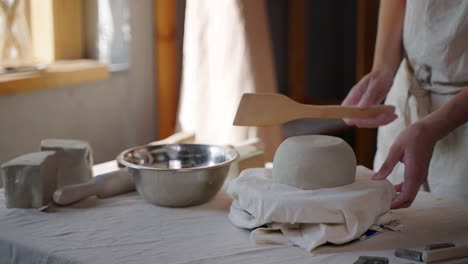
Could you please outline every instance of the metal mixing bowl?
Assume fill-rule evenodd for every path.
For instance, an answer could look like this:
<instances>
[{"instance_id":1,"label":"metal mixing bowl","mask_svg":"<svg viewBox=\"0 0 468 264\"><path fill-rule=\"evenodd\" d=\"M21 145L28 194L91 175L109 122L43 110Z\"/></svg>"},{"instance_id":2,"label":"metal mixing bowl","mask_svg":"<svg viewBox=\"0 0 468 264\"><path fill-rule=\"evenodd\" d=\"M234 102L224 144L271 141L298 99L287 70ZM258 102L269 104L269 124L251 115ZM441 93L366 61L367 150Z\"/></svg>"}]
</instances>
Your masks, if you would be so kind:
<instances>
[{"instance_id":1,"label":"metal mixing bowl","mask_svg":"<svg viewBox=\"0 0 468 264\"><path fill-rule=\"evenodd\" d=\"M120 163L127 167L133 178L137 190L143 197L147 201L157 205L172 207L183 207L195 205L203 203L209 200L219 191L223 184L230 168L230 164L238 158L237 152L227 147L211 145L193 144L168 144L164 145L147 145L133 148L123 151L117 158Z\"/></svg>"}]
</instances>

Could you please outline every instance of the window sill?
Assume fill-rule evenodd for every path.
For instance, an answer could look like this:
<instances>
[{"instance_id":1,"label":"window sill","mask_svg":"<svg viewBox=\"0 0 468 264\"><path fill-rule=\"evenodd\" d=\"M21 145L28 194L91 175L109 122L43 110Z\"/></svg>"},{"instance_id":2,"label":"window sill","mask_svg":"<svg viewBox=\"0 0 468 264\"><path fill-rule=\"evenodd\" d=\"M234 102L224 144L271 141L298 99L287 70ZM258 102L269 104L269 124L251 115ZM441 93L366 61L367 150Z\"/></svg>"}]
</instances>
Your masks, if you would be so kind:
<instances>
[{"instance_id":1,"label":"window sill","mask_svg":"<svg viewBox=\"0 0 468 264\"><path fill-rule=\"evenodd\" d=\"M25 92L34 91L55 87L78 84L95 81L102 80L109 78L109 72L106 65L92 60L86 60L57 61L49 65L46 69L42 71L18 73L12 73L0 75L0 96Z\"/></svg>"}]
</instances>

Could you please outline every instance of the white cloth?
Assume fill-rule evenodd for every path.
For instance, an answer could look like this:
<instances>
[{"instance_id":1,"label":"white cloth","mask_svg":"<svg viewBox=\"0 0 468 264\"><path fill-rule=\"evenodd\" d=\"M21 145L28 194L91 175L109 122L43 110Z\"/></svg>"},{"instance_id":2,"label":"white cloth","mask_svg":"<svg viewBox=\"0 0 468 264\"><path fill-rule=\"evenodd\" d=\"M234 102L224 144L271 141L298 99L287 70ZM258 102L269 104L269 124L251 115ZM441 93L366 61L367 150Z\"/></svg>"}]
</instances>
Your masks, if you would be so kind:
<instances>
[{"instance_id":1,"label":"white cloth","mask_svg":"<svg viewBox=\"0 0 468 264\"><path fill-rule=\"evenodd\" d=\"M222 191L212 200L201 206L185 208L164 208L147 203L136 192L105 199L90 198L67 207L56 207L52 212L46 213L31 209L6 209L3 190L0 188L0 264L29 264L33 263L48 264L142 264L154 263L175 264L235 264L244 263L267 264L335 264L352 263L363 255L387 257L392 264L405 264L409 261L394 256L395 248L410 248L423 249L429 243L449 241L459 244L468 244L468 209L466 202L444 199L429 193L420 193L415 202L410 208L399 210L402 216L403 230L399 232L385 232L366 240L341 246L321 246L314 251L317 255L312 258L310 253L300 248L286 245L258 245L249 241L249 233L232 225L227 217L232 200Z\"/></svg>"},{"instance_id":2,"label":"white cloth","mask_svg":"<svg viewBox=\"0 0 468 264\"><path fill-rule=\"evenodd\" d=\"M339 187L315 190L302 190L287 185L274 183L271 179L271 169L248 169L243 171L239 177L232 181L228 187L227 192L233 199L229 215L230 221L235 225L242 228L256 228L251 234L251 238L258 243L293 244L310 251L319 246L328 242L335 244L341 244L352 241L360 236L374 224L385 224L398 219L398 215L390 212L390 203L395 194L394 188L387 180L377 181L369 179L373 172L359 165L356 172L357 176L355 183ZM278 229L287 239L280 237L278 232L271 232ZM265 224L269 224L269 228L257 228Z\"/></svg>"},{"instance_id":3,"label":"white cloth","mask_svg":"<svg viewBox=\"0 0 468 264\"><path fill-rule=\"evenodd\" d=\"M374 162L374 168L378 169L384 161L391 146L397 137L404 129L445 104L459 91L468 87L468 1L460 0L447 1L427 0L413 0L407 2L404 29L404 46L407 57L403 61L396 75L393 86L387 96L385 103L396 106L396 114L401 117L389 124L380 128L378 134L377 152ZM459 198L468 199L468 163L466 158L468 147L468 124L465 124L450 133L436 144L429 169L428 178L428 189L438 195ZM396 185L404 180L404 165L400 163L395 168L388 179Z\"/></svg>"}]
</instances>

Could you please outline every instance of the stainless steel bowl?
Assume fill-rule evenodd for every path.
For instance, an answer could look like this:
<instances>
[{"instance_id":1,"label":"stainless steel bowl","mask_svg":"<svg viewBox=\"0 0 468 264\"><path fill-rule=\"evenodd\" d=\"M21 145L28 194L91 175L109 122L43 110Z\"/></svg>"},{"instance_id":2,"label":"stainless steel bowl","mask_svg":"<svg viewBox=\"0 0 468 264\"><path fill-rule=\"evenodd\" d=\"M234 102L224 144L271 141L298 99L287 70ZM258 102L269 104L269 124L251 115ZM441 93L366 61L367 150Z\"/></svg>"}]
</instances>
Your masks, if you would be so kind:
<instances>
[{"instance_id":1,"label":"stainless steel bowl","mask_svg":"<svg viewBox=\"0 0 468 264\"><path fill-rule=\"evenodd\" d=\"M117 158L120 163L127 167L133 178L137 190L143 197L147 201L160 206L177 207L182 207L191 206L203 203L211 199L221 188L228 174L230 164L238 158L237 152L227 147L211 145L193 144L167 144L165 145L147 145L133 148L123 151Z\"/></svg>"}]
</instances>

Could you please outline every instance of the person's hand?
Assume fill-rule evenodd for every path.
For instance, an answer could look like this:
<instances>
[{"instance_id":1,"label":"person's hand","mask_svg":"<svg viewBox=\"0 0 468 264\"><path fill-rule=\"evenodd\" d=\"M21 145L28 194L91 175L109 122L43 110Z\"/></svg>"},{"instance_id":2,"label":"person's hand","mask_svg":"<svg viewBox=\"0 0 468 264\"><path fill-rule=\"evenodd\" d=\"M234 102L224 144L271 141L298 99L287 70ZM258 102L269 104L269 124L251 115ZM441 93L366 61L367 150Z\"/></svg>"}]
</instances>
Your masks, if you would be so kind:
<instances>
[{"instance_id":1,"label":"person's hand","mask_svg":"<svg viewBox=\"0 0 468 264\"><path fill-rule=\"evenodd\" d=\"M383 180L390 174L398 162L404 163L404 182L395 185L395 189L398 194L392 201L391 208L393 209L409 207L414 200L421 185L426 181L431 158L436 141L435 137L430 132L430 128L422 122L417 122L409 127L401 133L395 141L390 150L385 161L378 172L373 175L373 180Z\"/></svg>"},{"instance_id":2,"label":"person's hand","mask_svg":"<svg viewBox=\"0 0 468 264\"><path fill-rule=\"evenodd\" d=\"M374 71L365 76L353 87L341 105L351 106L366 107L377 104L380 104L386 96L390 89L393 83L393 74L389 71ZM376 127L390 123L397 118L397 114L382 114L372 118L361 118L343 119L349 125L355 125L359 127Z\"/></svg>"}]
</instances>

